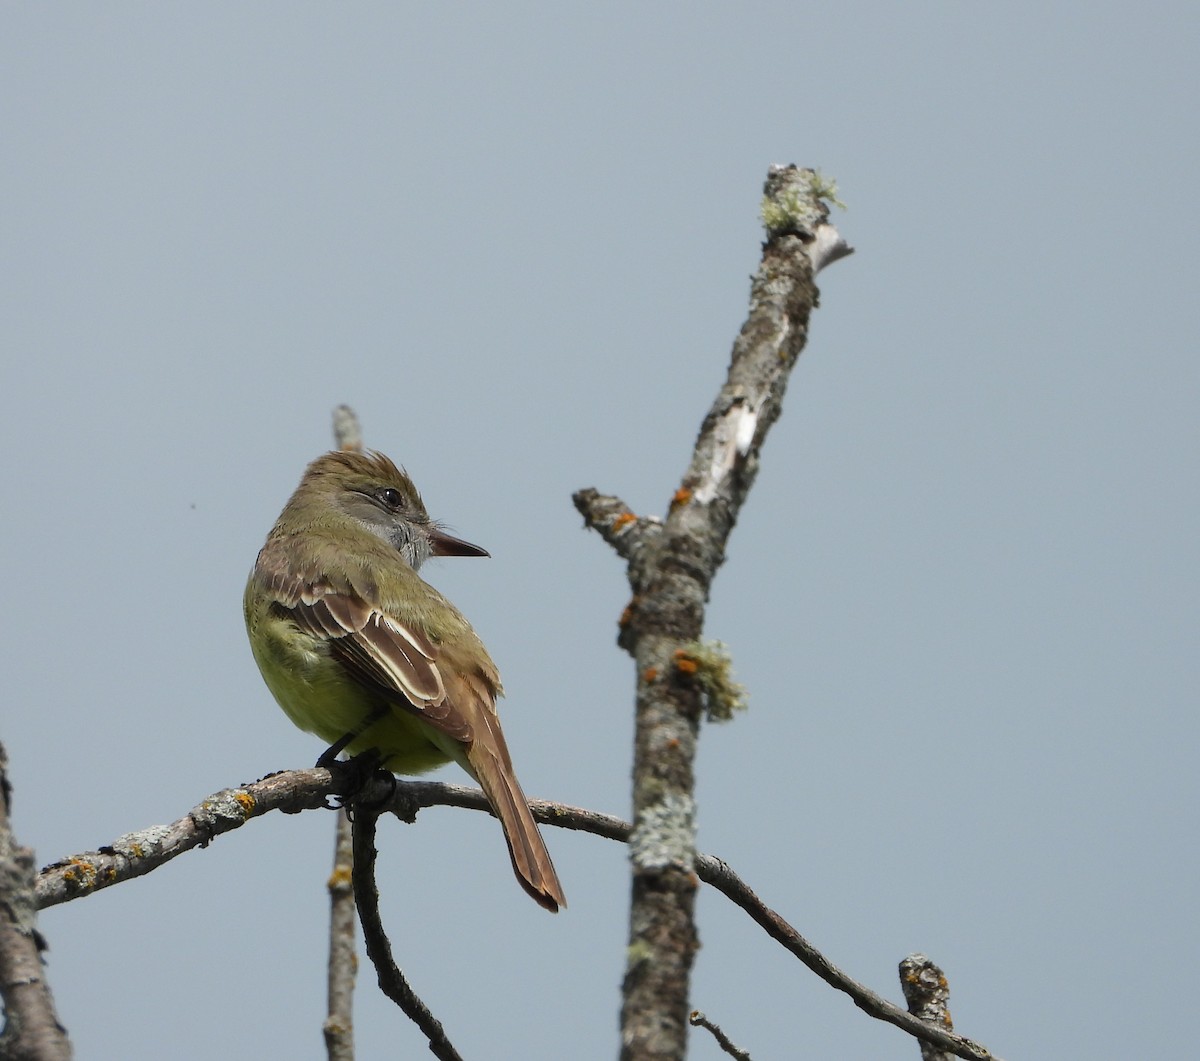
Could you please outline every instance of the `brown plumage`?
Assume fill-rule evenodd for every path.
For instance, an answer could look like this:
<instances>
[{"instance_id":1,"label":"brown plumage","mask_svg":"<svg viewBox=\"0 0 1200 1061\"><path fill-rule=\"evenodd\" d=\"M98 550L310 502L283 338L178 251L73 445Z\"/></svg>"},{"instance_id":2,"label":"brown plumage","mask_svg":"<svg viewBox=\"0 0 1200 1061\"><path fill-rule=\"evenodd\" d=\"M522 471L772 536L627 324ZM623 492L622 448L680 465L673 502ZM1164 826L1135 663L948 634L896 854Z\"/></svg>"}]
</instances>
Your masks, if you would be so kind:
<instances>
[{"instance_id":1,"label":"brown plumage","mask_svg":"<svg viewBox=\"0 0 1200 1061\"><path fill-rule=\"evenodd\" d=\"M501 823L517 878L535 900L551 911L566 904L561 885L515 773L495 707L502 690L497 669L469 623L453 605L419 577L416 569L428 555L486 555L483 550L445 534L430 520L411 480L383 455L335 452L313 461L270 534L246 586L245 614L254 654L268 686L294 723L333 744L350 733L349 753L378 748L387 768L398 773L420 773L453 758L477 780Z\"/></svg>"}]
</instances>

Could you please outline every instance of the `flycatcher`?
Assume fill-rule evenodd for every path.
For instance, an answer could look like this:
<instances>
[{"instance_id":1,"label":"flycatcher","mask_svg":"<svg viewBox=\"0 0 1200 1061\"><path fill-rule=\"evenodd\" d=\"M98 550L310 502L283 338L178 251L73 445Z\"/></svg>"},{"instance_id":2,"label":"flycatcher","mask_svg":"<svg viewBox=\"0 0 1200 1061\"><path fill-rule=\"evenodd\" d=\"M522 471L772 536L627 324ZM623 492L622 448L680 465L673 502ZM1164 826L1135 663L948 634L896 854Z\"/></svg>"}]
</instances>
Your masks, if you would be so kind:
<instances>
[{"instance_id":1,"label":"flycatcher","mask_svg":"<svg viewBox=\"0 0 1200 1061\"><path fill-rule=\"evenodd\" d=\"M244 612L253 655L271 692L295 725L352 754L376 749L386 770L415 775L454 759L478 781L502 826L517 879L538 903L553 912L566 903L554 866L517 780L495 707L502 690L497 668L469 623L453 605L418 576L418 569L429 556L487 556L487 551L448 535L432 522L411 479L380 453L330 452L311 462L260 551L244 595Z\"/></svg>"}]
</instances>

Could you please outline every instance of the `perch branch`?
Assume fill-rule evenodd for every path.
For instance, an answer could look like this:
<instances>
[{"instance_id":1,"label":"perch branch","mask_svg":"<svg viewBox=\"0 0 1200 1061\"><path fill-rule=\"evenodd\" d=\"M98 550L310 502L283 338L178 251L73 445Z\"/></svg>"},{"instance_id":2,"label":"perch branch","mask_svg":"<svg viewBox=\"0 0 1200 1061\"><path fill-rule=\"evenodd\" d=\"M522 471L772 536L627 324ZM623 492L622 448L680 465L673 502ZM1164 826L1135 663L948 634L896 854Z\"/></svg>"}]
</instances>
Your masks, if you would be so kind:
<instances>
[{"instance_id":1,"label":"perch branch","mask_svg":"<svg viewBox=\"0 0 1200 1061\"><path fill-rule=\"evenodd\" d=\"M183 818L168 826L157 826L131 834L102 849L61 860L41 871L37 888L39 907L51 906L142 875L271 809L291 813L326 806L329 797L340 794L328 769L313 769L273 774L253 784L216 793ZM865 1012L969 1061L1000 1061L979 1044L925 1022L879 996L838 969L781 916L767 906L727 864L713 856L698 854L693 864L696 875L742 908L754 921L824 981L847 995ZM378 802L406 822L413 822L419 809L439 805L491 813L485 795L476 787L435 782L396 780L394 786L386 781L372 783L357 794L366 803ZM581 831L623 843L628 843L634 830L630 823L615 816L544 800L530 800L531 811L541 824ZM215 805L225 807L231 804L247 811L210 820L207 812L197 821L197 810Z\"/></svg>"}]
</instances>

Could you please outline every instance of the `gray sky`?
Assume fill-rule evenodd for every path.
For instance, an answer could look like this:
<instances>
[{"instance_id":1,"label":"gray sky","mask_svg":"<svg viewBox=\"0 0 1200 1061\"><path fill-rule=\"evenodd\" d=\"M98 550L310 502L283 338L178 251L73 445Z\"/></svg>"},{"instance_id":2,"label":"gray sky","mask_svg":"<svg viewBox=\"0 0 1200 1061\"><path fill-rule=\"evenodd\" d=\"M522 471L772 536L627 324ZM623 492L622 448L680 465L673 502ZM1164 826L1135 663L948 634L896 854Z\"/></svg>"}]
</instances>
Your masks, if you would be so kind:
<instances>
[{"instance_id":1,"label":"gray sky","mask_svg":"<svg viewBox=\"0 0 1200 1061\"><path fill-rule=\"evenodd\" d=\"M10 603L0 735L12 759L17 830L45 862L182 814L212 790L313 761L322 747L276 709L246 649L239 599L255 551L307 461L330 445L331 407L352 403L372 444L408 467L434 515L493 552L491 561L443 561L424 572L470 616L503 670L506 730L529 794L626 813L633 671L613 639L627 590L620 562L574 513L569 493L592 484L646 513L664 512L742 320L761 235L755 212L768 164L795 161L836 177L849 210L835 219L859 253L822 274L822 306L715 589L706 634L728 643L752 707L734 723L701 734L700 839L845 970L899 1000L896 963L921 949L949 973L956 1028L1009 1058L1175 1056L1193 1036L1197 858L1197 586L1196 5L773 4L540 6L534 4L8 5L0 38L4 203L3 550ZM331 815L265 818L145 879L44 914L56 1000L82 1058L320 1058ZM479 814L436 809L379 833L384 914L402 964L467 1058L614 1057L628 890L623 849L592 837L549 833L571 908L548 917L512 881L497 823ZM756 1057L917 1057L916 1046L827 989L719 897L704 895L693 1000ZM361 1058L424 1054L418 1034L380 997L364 966L356 1013ZM720 1056L698 1032L693 1057Z\"/></svg>"}]
</instances>

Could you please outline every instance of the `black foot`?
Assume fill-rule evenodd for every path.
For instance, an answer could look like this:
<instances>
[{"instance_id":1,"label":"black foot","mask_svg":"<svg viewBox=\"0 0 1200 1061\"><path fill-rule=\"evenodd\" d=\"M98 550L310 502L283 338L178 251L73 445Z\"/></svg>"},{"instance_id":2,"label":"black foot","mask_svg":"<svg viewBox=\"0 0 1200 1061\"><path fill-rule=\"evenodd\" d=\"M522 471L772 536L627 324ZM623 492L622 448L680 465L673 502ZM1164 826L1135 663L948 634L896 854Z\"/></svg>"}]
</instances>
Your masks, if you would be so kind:
<instances>
[{"instance_id":1,"label":"black foot","mask_svg":"<svg viewBox=\"0 0 1200 1061\"><path fill-rule=\"evenodd\" d=\"M382 753L377 749L369 749L347 760L328 758L332 748L318 760L318 766L329 770L333 776L338 803L331 805L331 809L349 806L376 778L388 780L391 789L386 799L379 801L381 805L389 800L395 787L394 775L381 767Z\"/></svg>"},{"instance_id":2,"label":"black foot","mask_svg":"<svg viewBox=\"0 0 1200 1061\"><path fill-rule=\"evenodd\" d=\"M338 757L347 746L358 734L354 732L345 734L337 741L325 750L317 760L315 766L319 768L326 768L332 771L336 769L336 765L339 761Z\"/></svg>"},{"instance_id":3,"label":"black foot","mask_svg":"<svg viewBox=\"0 0 1200 1061\"><path fill-rule=\"evenodd\" d=\"M367 811L377 810L386 806L392 802L397 790L397 779L390 771L380 768L373 773L371 780L376 780L382 783L381 787L386 786L383 790L386 794L381 796L377 799L369 800L358 798L354 799L352 807L347 807L347 812L351 814L354 808L360 807Z\"/></svg>"}]
</instances>

